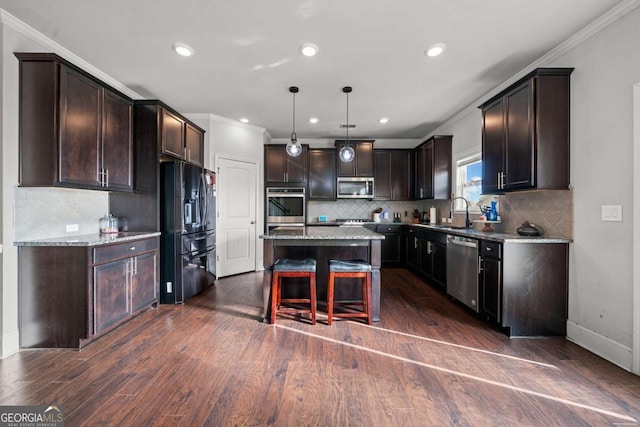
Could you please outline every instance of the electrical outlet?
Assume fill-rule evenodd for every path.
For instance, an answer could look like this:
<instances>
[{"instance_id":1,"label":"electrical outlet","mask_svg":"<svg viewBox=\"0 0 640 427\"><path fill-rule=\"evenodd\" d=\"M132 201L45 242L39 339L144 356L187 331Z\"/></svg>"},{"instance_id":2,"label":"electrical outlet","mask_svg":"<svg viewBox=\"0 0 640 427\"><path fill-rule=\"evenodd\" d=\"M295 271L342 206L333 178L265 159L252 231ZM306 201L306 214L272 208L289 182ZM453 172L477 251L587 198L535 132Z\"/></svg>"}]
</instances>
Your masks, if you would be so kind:
<instances>
[{"instance_id":1,"label":"electrical outlet","mask_svg":"<svg viewBox=\"0 0 640 427\"><path fill-rule=\"evenodd\" d=\"M74 232L79 230L79 228L78 224L67 224L66 227L66 232Z\"/></svg>"},{"instance_id":2,"label":"electrical outlet","mask_svg":"<svg viewBox=\"0 0 640 427\"><path fill-rule=\"evenodd\" d=\"M166 285L167 293L172 293L172 282L166 282Z\"/></svg>"}]
</instances>

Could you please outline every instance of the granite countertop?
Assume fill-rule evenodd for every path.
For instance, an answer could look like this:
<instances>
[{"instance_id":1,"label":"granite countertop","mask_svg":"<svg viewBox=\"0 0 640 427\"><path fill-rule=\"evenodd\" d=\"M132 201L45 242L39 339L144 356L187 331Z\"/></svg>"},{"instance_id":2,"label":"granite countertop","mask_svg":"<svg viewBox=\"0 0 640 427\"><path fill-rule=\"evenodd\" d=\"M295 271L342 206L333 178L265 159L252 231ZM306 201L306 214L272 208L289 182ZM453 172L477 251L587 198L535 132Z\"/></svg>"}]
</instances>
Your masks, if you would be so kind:
<instances>
[{"instance_id":1,"label":"granite countertop","mask_svg":"<svg viewBox=\"0 0 640 427\"><path fill-rule=\"evenodd\" d=\"M311 226L309 227L278 227L258 237L269 240L383 240L385 236L370 230L361 226L348 226L318 227Z\"/></svg>"},{"instance_id":2,"label":"granite countertop","mask_svg":"<svg viewBox=\"0 0 640 427\"><path fill-rule=\"evenodd\" d=\"M70 236L63 237L14 242L14 246L95 246L137 240L161 235L161 232L121 232L116 234L108 234L106 235L97 233L93 234Z\"/></svg>"},{"instance_id":3,"label":"granite countertop","mask_svg":"<svg viewBox=\"0 0 640 427\"><path fill-rule=\"evenodd\" d=\"M477 229L473 228L466 229L462 228L456 228L443 224L433 225L429 224L399 223L384 221L378 222L362 223L365 225L399 225L420 228L438 232L472 238L497 242L520 243L570 243L573 241L567 238L550 236L522 236L515 233L493 232L483 232ZM311 228L333 228L331 227L315 227L320 225L327 226L336 226L340 223L334 222L311 222L307 224Z\"/></svg>"},{"instance_id":4,"label":"granite countertop","mask_svg":"<svg viewBox=\"0 0 640 427\"><path fill-rule=\"evenodd\" d=\"M467 229L461 228L454 228L444 225L414 224L407 224L409 226L431 230L448 234L497 242L520 243L571 243L572 240L560 237L546 236L522 236L517 234L496 232L485 232L471 228Z\"/></svg>"}]
</instances>

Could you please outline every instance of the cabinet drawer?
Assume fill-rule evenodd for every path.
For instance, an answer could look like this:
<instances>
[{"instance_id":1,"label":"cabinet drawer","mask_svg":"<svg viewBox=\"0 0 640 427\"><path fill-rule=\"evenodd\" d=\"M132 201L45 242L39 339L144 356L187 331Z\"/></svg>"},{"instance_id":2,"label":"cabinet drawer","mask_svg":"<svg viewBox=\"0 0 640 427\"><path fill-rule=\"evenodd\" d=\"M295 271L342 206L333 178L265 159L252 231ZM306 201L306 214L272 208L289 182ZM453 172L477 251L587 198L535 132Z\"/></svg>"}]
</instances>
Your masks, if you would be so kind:
<instances>
[{"instance_id":1,"label":"cabinet drawer","mask_svg":"<svg viewBox=\"0 0 640 427\"><path fill-rule=\"evenodd\" d=\"M410 226L406 226L404 229L405 234L409 236L417 236L417 228L415 227Z\"/></svg>"},{"instance_id":2,"label":"cabinet drawer","mask_svg":"<svg viewBox=\"0 0 640 427\"><path fill-rule=\"evenodd\" d=\"M376 231L379 233L401 233L402 229L402 225L383 225L380 224L376 225Z\"/></svg>"},{"instance_id":3,"label":"cabinet drawer","mask_svg":"<svg viewBox=\"0 0 640 427\"><path fill-rule=\"evenodd\" d=\"M481 241L481 253L483 257L489 257L499 259L501 259L501 247L502 247L501 243L495 242L485 241Z\"/></svg>"},{"instance_id":4,"label":"cabinet drawer","mask_svg":"<svg viewBox=\"0 0 640 427\"><path fill-rule=\"evenodd\" d=\"M151 238L147 239L129 241L122 243L97 247L93 251L93 263L98 264L122 258L125 258L138 255L141 253L149 251L156 250L158 246L157 242L157 238Z\"/></svg>"}]
</instances>

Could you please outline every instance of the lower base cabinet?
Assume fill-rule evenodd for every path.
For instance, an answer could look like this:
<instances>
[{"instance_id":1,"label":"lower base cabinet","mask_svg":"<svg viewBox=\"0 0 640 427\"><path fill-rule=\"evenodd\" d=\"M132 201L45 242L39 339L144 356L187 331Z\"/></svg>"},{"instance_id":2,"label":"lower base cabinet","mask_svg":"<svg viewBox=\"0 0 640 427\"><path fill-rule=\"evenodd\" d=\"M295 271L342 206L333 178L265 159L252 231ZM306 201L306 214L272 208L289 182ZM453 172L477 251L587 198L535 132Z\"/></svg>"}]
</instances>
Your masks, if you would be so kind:
<instances>
[{"instance_id":1,"label":"lower base cabinet","mask_svg":"<svg viewBox=\"0 0 640 427\"><path fill-rule=\"evenodd\" d=\"M158 238L154 237L98 246L19 246L20 304L19 324L21 348L80 348L150 307L158 304Z\"/></svg>"},{"instance_id":2,"label":"lower base cabinet","mask_svg":"<svg viewBox=\"0 0 640 427\"><path fill-rule=\"evenodd\" d=\"M377 224L375 231L385 236L385 239L381 241L381 263L383 267L395 267L399 266L403 263L404 253L404 246L402 243L402 225L395 225L391 224L387 225Z\"/></svg>"}]
</instances>

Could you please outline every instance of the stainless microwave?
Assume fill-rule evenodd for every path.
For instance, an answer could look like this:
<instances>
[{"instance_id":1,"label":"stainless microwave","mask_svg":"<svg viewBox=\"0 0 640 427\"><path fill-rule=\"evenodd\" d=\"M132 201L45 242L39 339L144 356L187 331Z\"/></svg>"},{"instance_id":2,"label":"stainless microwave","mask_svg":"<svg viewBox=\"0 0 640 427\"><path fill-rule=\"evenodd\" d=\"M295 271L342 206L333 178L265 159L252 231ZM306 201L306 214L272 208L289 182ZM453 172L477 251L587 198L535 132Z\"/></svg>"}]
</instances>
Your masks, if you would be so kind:
<instances>
[{"instance_id":1,"label":"stainless microwave","mask_svg":"<svg viewBox=\"0 0 640 427\"><path fill-rule=\"evenodd\" d=\"M372 199L374 196L374 177L337 177L337 198L357 198Z\"/></svg>"},{"instance_id":2,"label":"stainless microwave","mask_svg":"<svg viewBox=\"0 0 640 427\"><path fill-rule=\"evenodd\" d=\"M267 219L267 225L304 225L306 220L305 211L306 207L305 192L305 188L279 188L269 187L266 191Z\"/></svg>"}]
</instances>

